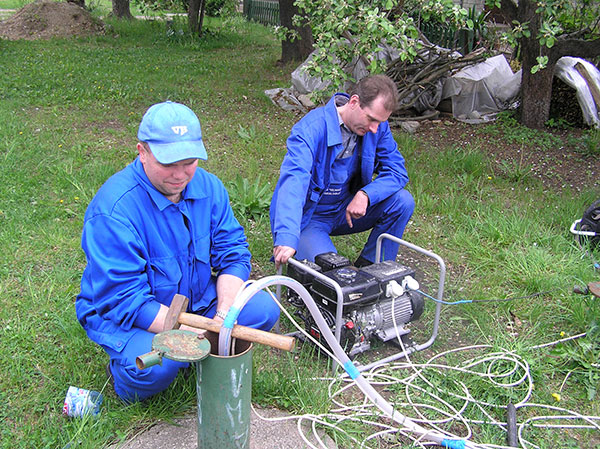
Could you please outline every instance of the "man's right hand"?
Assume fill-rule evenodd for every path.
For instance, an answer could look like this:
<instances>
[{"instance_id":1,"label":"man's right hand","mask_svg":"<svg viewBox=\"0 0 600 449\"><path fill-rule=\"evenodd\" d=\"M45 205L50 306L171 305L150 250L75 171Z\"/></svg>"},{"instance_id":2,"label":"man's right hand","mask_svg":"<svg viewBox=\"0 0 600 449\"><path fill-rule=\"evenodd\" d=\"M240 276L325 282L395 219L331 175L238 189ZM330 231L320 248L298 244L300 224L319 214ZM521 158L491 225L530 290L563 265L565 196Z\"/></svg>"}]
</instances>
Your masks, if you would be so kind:
<instances>
[{"instance_id":1,"label":"man's right hand","mask_svg":"<svg viewBox=\"0 0 600 449\"><path fill-rule=\"evenodd\" d=\"M277 270L281 264L287 263L288 259L294 255L296 251L294 248L286 246L275 246L273 250L273 254L276 268Z\"/></svg>"}]
</instances>

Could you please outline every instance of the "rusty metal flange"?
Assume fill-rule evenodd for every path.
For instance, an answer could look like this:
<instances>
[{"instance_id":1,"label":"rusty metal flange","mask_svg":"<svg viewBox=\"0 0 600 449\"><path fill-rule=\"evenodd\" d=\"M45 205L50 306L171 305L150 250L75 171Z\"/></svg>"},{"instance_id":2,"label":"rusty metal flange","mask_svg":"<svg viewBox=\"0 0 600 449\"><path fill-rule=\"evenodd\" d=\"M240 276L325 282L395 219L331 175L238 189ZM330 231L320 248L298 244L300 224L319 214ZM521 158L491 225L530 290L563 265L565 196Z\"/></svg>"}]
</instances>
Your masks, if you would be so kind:
<instances>
[{"instance_id":1,"label":"rusty metal flange","mask_svg":"<svg viewBox=\"0 0 600 449\"><path fill-rule=\"evenodd\" d=\"M590 292L591 293L597 297L599 297L600 299L600 282L592 282L588 284L588 288Z\"/></svg>"},{"instance_id":2,"label":"rusty metal flange","mask_svg":"<svg viewBox=\"0 0 600 449\"><path fill-rule=\"evenodd\" d=\"M176 329L163 332L154 336L152 343L152 349L159 352L162 356L175 361L192 363L191 362L200 361L210 354L210 341L194 332L190 331Z\"/></svg>"}]
</instances>

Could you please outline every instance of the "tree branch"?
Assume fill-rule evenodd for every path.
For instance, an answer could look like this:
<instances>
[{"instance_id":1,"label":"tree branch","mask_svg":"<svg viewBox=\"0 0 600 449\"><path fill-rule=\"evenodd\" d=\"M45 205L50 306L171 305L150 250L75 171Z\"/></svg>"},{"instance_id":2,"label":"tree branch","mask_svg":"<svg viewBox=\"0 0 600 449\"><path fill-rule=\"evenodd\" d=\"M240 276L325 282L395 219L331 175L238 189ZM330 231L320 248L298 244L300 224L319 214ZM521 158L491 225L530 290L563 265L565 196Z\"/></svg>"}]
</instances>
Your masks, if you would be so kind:
<instances>
[{"instance_id":1,"label":"tree branch","mask_svg":"<svg viewBox=\"0 0 600 449\"><path fill-rule=\"evenodd\" d=\"M564 56L569 56L585 58L592 58L600 56L600 38L592 40L574 39L563 39L559 38L553 49L553 53L559 55L559 57Z\"/></svg>"},{"instance_id":2,"label":"tree branch","mask_svg":"<svg viewBox=\"0 0 600 449\"><path fill-rule=\"evenodd\" d=\"M356 47L358 44L351 34L346 30L344 30L342 34L342 36L348 40L352 46ZM367 68L369 66L369 62L363 54L359 55L359 58L363 63Z\"/></svg>"},{"instance_id":3,"label":"tree branch","mask_svg":"<svg viewBox=\"0 0 600 449\"><path fill-rule=\"evenodd\" d=\"M435 48L420 51L417 60L411 63L398 59L392 62L385 73L396 82L398 89L398 95L400 102L399 111L407 110L414 106L420 96L435 88L436 82L440 79L450 75L454 72L483 60L484 49L479 49L459 58L455 58L452 51L441 51Z\"/></svg>"},{"instance_id":4,"label":"tree branch","mask_svg":"<svg viewBox=\"0 0 600 449\"><path fill-rule=\"evenodd\" d=\"M574 32L568 33L563 34L558 37L558 39L566 40L577 39L582 40L586 40L585 36L592 33L592 28L591 30L589 26Z\"/></svg>"}]
</instances>

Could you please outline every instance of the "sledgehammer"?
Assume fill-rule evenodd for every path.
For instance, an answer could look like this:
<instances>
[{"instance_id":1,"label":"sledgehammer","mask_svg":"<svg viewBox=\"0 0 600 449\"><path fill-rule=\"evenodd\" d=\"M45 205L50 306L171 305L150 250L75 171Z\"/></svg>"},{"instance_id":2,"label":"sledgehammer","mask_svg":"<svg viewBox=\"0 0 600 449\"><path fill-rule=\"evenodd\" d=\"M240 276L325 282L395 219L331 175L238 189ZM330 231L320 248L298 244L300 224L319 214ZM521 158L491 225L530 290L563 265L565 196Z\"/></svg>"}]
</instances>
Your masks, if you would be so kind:
<instances>
[{"instance_id":1,"label":"sledgehammer","mask_svg":"<svg viewBox=\"0 0 600 449\"><path fill-rule=\"evenodd\" d=\"M189 301L184 295L176 294L173 299L168 311L165 321L164 330L178 329L182 324L196 328L211 331L218 334L221 330L221 324L209 318L194 314L185 312ZM243 326L238 325L234 325L231 336L245 341L254 342L270 346L279 349L290 351L294 348L295 340L293 337L277 334Z\"/></svg>"}]
</instances>

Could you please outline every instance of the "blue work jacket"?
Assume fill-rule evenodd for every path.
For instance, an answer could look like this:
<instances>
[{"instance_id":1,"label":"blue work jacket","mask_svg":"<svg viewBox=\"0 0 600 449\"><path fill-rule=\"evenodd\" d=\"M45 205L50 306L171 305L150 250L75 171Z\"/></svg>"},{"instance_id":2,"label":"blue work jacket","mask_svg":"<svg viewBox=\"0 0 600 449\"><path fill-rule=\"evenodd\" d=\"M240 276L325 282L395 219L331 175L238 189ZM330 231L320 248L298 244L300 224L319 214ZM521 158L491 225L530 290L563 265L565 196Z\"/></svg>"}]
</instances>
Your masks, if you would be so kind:
<instances>
[{"instance_id":1,"label":"blue work jacket","mask_svg":"<svg viewBox=\"0 0 600 449\"><path fill-rule=\"evenodd\" d=\"M324 106L311 111L294 126L287 141L287 151L280 169L280 176L273 195L270 208L271 226L274 246L287 246L297 249L301 230L308 224L319 201L329 185L332 166L338 154L343 150L342 137L338 115L335 104L335 96L340 95L350 97L346 94L338 93ZM363 190L369 197L370 205L376 204L405 187L408 182L408 177L403 158L391 133L387 120L379 125L376 133L368 132L357 140L357 148L360 153L360 184L357 189Z\"/></svg>"},{"instance_id":2,"label":"blue work jacket","mask_svg":"<svg viewBox=\"0 0 600 449\"><path fill-rule=\"evenodd\" d=\"M100 189L89 205L85 214L81 245L88 261L81 280L81 291L76 300L77 318L93 341L117 351L121 350L136 329L147 329L155 318L162 303L169 306L175 293L183 294L191 300L187 311L194 311L207 307L216 296L216 277L210 273L235 275L245 281L251 275L250 254L243 229L234 217L225 188L217 177L199 168L182 193L182 199L176 204L170 201L154 187L148 179L139 158L110 178Z\"/></svg>"}]
</instances>

